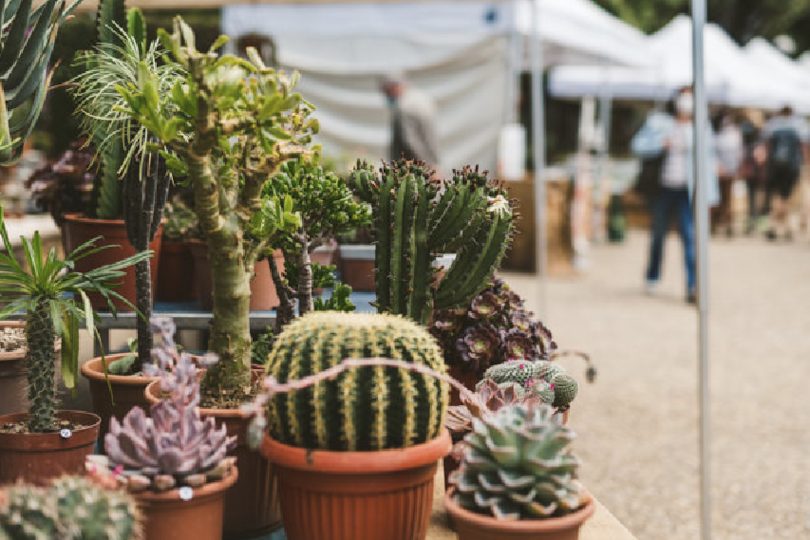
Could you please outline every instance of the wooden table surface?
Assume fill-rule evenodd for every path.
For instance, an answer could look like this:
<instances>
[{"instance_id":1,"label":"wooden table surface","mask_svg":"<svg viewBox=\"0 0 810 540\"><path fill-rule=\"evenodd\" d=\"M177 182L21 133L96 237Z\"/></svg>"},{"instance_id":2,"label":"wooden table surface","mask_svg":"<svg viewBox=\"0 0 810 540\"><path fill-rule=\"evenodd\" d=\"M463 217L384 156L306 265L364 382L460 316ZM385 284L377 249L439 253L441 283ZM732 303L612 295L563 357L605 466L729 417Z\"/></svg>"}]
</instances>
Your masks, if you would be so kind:
<instances>
[{"instance_id":1,"label":"wooden table surface","mask_svg":"<svg viewBox=\"0 0 810 540\"><path fill-rule=\"evenodd\" d=\"M587 520L580 531L579 540L636 540L634 536L597 500L595 512L591 518ZM434 485L433 513L426 540L457 540L457 535L448 528L447 519L443 504L443 475L440 461Z\"/></svg>"}]
</instances>

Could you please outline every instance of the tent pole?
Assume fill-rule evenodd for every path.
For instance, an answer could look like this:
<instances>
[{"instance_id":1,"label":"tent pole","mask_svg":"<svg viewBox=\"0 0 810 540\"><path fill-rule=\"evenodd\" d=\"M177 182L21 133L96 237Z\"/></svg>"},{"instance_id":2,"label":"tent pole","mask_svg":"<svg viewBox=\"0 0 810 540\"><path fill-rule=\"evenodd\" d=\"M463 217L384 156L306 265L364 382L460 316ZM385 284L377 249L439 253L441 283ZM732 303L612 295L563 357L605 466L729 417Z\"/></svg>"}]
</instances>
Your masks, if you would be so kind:
<instances>
[{"instance_id":1,"label":"tent pole","mask_svg":"<svg viewBox=\"0 0 810 540\"><path fill-rule=\"evenodd\" d=\"M547 274L546 210L545 161L545 129L544 112L543 71L544 66L542 36L540 26L540 11L539 0L533 0L531 13L532 25L530 45L531 49L531 105L532 149L534 169L535 229L535 236L536 268L538 279L540 313L547 318L545 281Z\"/></svg>"},{"instance_id":2,"label":"tent pole","mask_svg":"<svg viewBox=\"0 0 810 540\"><path fill-rule=\"evenodd\" d=\"M698 372L699 386L699 432L701 540L711 540L710 414L709 377L709 330L708 325L709 303L709 227L707 154L709 142L706 137L708 128L708 112L704 76L704 27L706 19L706 0L691 0L693 27L692 44L695 109L694 124L694 150L695 205L697 252L697 277L699 368Z\"/></svg>"}]
</instances>

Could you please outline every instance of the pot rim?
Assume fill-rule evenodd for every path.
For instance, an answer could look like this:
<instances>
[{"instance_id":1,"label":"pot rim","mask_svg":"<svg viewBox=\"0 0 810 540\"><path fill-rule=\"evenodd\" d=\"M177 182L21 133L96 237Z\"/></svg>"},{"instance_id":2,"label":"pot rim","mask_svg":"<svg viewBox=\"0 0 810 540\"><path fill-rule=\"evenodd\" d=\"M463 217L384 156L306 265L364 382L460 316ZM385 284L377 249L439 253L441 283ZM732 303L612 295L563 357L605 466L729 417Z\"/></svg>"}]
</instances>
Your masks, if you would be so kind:
<instances>
[{"instance_id":1,"label":"pot rim","mask_svg":"<svg viewBox=\"0 0 810 540\"><path fill-rule=\"evenodd\" d=\"M122 375L108 374L106 379L101 366L102 357L95 357L82 364L80 370L83 376L89 380L94 381L100 381L106 383L107 379L112 384L127 386L143 386L157 380L157 377L151 377L140 375ZM118 353L103 356L108 365L111 360L115 360L132 353Z\"/></svg>"},{"instance_id":2,"label":"pot rim","mask_svg":"<svg viewBox=\"0 0 810 540\"><path fill-rule=\"evenodd\" d=\"M509 521L498 520L492 517L470 511L457 504L452 497L456 489L455 486L451 486L444 494L444 505L447 512L451 515L452 519L467 522L479 529L494 532L529 533L546 533L575 528L579 528L595 512L595 503L593 497L586 491L588 500L579 510L563 516L542 519Z\"/></svg>"},{"instance_id":3,"label":"pot rim","mask_svg":"<svg viewBox=\"0 0 810 540\"><path fill-rule=\"evenodd\" d=\"M56 410L57 418L73 419L85 424L82 428L75 430L70 438L64 440L58 432L36 433L0 433L0 446L7 449L12 448L16 449L23 448L27 451L33 451L37 448L42 448L38 445L54 441L59 441L59 447L68 448L82 446L87 443L82 439L93 432L98 433L102 419L97 415L88 411L68 410ZM30 413L25 412L0 415L0 424L22 421L29 417Z\"/></svg>"},{"instance_id":4,"label":"pot rim","mask_svg":"<svg viewBox=\"0 0 810 540\"><path fill-rule=\"evenodd\" d=\"M433 439L424 443L405 448L390 449L375 451L334 451L318 449L309 449L287 445L273 439L265 432L261 448L262 454L275 465L297 470L337 474L373 474L386 473L417 468L430 465L449 453L452 446L452 442L448 431L443 427L440 434Z\"/></svg>"},{"instance_id":5,"label":"pot rim","mask_svg":"<svg viewBox=\"0 0 810 540\"><path fill-rule=\"evenodd\" d=\"M63 214L64 220L73 222L86 224L122 226L124 225L124 219L107 219L91 218L82 213L76 212L72 212Z\"/></svg>"},{"instance_id":6,"label":"pot rim","mask_svg":"<svg viewBox=\"0 0 810 540\"><path fill-rule=\"evenodd\" d=\"M342 243L339 247L339 252L342 259L352 260L373 261L375 258L375 246L372 244L348 244L344 245Z\"/></svg>"},{"instance_id":7,"label":"pot rim","mask_svg":"<svg viewBox=\"0 0 810 540\"><path fill-rule=\"evenodd\" d=\"M238 478L238 466L234 465L226 476L221 479L214 482L208 482L202 486L197 488L193 488L193 495L192 499L185 501L181 499L178 492L180 488L174 488L170 490L162 492L155 492L150 490L134 493L129 493L140 502L144 502L161 504L174 502L181 503L192 503L208 499L216 496L220 493L226 491L235 483Z\"/></svg>"}]
</instances>

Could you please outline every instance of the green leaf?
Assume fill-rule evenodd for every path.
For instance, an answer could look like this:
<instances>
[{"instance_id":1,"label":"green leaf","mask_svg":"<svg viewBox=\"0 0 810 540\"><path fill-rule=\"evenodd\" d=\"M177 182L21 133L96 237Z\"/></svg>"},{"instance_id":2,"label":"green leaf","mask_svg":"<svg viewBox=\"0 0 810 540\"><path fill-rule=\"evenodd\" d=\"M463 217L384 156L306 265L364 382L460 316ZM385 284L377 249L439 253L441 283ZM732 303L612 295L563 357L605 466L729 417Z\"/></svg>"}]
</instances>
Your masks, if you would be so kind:
<instances>
[{"instance_id":1,"label":"green leaf","mask_svg":"<svg viewBox=\"0 0 810 540\"><path fill-rule=\"evenodd\" d=\"M134 38L137 43L142 55L147 49L148 45L146 23L145 18L142 12L139 8L132 8L128 10L127 17L127 28L128 34Z\"/></svg>"}]
</instances>

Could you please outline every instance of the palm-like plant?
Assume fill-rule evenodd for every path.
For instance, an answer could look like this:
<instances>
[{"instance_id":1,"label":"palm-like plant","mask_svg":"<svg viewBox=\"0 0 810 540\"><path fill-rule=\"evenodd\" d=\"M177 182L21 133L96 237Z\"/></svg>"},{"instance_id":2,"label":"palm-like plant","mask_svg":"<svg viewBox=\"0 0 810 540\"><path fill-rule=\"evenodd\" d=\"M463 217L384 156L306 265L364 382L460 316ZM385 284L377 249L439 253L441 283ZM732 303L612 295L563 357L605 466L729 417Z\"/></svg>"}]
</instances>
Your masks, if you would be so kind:
<instances>
[{"instance_id":1,"label":"palm-like plant","mask_svg":"<svg viewBox=\"0 0 810 540\"><path fill-rule=\"evenodd\" d=\"M56 424L56 389L54 383L56 357L55 346L57 337L61 338L62 375L67 388L74 388L78 370L79 325L83 320L91 333L95 333L94 314L87 293L98 293L105 299L114 313L113 297L126 302L112 287L124 274L124 269L151 256L151 252L145 251L123 260L82 273L74 270L75 261L111 246L95 247L96 238L80 246L63 259L59 258L54 247L45 253L39 233L35 233L33 239L21 238L25 267L15 258L0 206L0 236L5 248L0 254L0 295L9 302L0 308L0 320L18 312L25 312L25 323L30 410L28 426L30 432L45 432L53 430Z\"/></svg>"}]
</instances>

